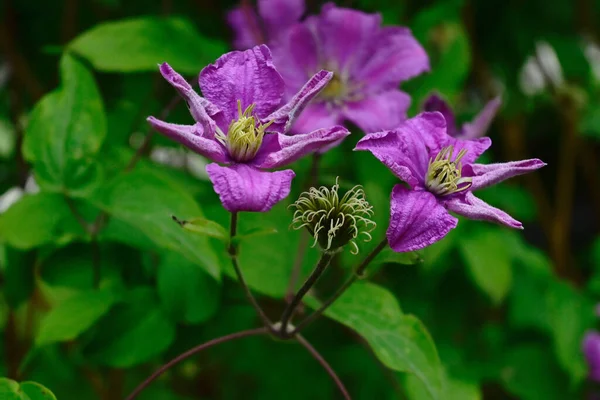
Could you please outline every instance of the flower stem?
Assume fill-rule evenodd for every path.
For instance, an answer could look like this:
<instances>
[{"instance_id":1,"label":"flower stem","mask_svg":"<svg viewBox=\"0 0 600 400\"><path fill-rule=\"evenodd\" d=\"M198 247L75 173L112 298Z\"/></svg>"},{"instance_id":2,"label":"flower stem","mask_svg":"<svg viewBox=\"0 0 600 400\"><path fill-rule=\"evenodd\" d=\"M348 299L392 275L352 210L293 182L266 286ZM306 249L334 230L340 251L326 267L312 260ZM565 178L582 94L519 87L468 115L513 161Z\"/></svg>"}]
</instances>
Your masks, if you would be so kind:
<instances>
[{"instance_id":1,"label":"flower stem","mask_svg":"<svg viewBox=\"0 0 600 400\"><path fill-rule=\"evenodd\" d=\"M285 299L287 303L290 303L293 298L296 285L300 276L300 273L304 256L308 246L310 237L308 233L304 229L301 234L298 246L297 256L296 256L290 277L286 294ZM318 153L314 153L311 159L312 160L308 179L307 178L305 190L308 190L318 182L319 168L319 163L322 155Z\"/></svg>"},{"instance_id":2,"label":"flower stem","mask_svg":"<svg viewBox=\"0 0 600 400\"><path fill-rule=\"evenodd\" d=\"M305 338L300 335L296 335L296 339L301 345L305 347L308 351L324 368L335 383L338 388L346 400L352 400L347 390L340 379L337 375L333 369L322 356Z\"/></svg>"},{"instance_id":3,"label":"flower stem","mask_svg":"<svg viewBox=\"0 0 600 400\"><path fill-rule=\"evenodd\" d=\"M285 336L288 324L293 315L294 312L306 294L314 285L323 273L333 257L333 254L323 252L316 267L284 311L281 318L281 324L280 333Z\"/></svg>"},{"instance_id":4,"label":"flower stem","mask_svg":"<svg viewBox=\"0 0 600 400\"><path fill-rule=\"evenodd\" d=\"M384 238L369 254L356 269L351 277L326 301L314 312L299 323L291 334L293 335L299 332L323 314L323 312L341 296L357 279L363 275L365 269L370 263L388 244L387 238Z\"/></svg>"},{"instance_id":5,"label":"flower stem","mask_svg":"<svg viewBox=\"0 0 600 400\"><path fill-rule=\"evenodd\" d=\"M246 337L259 335L268 333L268 329L264 327L241 331L214 339L197 346L181 354L162 366L151 375L143 382L128 396L126 400L133 400L146 388L163 373L175 365L184 360L208 348L230 341Z\"/></svg>"},{"instance_id":6,"label":"flower stem","mask_svg":"<svg viewBox=\"0 0 600 400\"><path fill-rule=\"evenodd\" d=\"M247 298L255 309L255 310L265 327L269 329L269 331L274 332L273 324L264 312L253 295L245 280L237 260L237 251L234 242L237 230L237 212L231 212L230 239L228 250L234 270Z\"/></svg>"}]
</instances>

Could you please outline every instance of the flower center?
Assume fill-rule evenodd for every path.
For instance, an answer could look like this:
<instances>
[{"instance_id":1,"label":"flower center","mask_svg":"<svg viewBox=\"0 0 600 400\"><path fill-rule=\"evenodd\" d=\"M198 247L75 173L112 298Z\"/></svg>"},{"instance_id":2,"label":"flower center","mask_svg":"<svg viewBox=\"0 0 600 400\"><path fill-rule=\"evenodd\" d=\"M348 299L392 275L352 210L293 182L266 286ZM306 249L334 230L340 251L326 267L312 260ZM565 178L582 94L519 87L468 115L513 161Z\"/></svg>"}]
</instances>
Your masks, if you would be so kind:
<instances>
[{"instance_id":1,"label":"flower center","mask_svg":"<svg viewBox=\"0 0 600 400\"><path fill-rule=\"evenodd\" d=\"M472 179L469 177L461 178L462 165L460 161L467 151L466 149L461 149L454 160L452 162L453 146L449 146L442 149L434 159L430 159L426 176L426 180L425 184L428 190L433 193L440 196L444 196L464 191L468 189L472 183Z\"/></svg>"},{"instance_id":2,"label":"flower center","mask_svg":"<svg viewBox=\"0 0 600 400\"><path fill-rule=\"evenodd\" d=\"M242 112L240 99L238 102L238 119L231 122L228 128L227 136L220 131L215 135L216 139L227 148L230 156L233 160L240 162L248 161L254 158L261 146L266 129L274 122L272 120L265 124L258 123L252 113L255 105L251 104Z\"/></svg>"},{"instance_id":3,"label":"flower center","mask_svg":"<svg viewBox=\"0 0 600 400\"><path fill-rule=\"evenodd\" d=\"M356 186L344 194L341 199L338 194L339 186L336 178L336 183L331 189L323 186L318 189L313 187L307 192L302 193L297 201L290 206L296 208L292 223L294 229L306 227L314 238L314 245L318 244L324 252L335 252L348 243L352 246L352 253L356 254L358 250L356 240L360 234L364 235L367 242L371 239L370 231L374 230L376 223L369 219L373 214L373 207L366 201L364 191L360 186Z\"/></svg>"}]
</instances>

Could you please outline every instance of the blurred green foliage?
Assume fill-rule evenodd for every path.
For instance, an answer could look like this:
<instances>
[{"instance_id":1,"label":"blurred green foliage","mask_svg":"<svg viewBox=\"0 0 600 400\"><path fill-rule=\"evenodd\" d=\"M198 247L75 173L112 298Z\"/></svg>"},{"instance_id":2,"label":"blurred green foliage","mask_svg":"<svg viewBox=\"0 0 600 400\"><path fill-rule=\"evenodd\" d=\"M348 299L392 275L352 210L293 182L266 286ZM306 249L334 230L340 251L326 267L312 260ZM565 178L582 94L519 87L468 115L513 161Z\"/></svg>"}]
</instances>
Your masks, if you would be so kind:
<instances>
[{"instance_id":1,"label":"blurred green foliage","mask_svg":"<svg viewBox=\"0 0 600 400\"><path fill-rule=\"evenodd\" d=\"M260 324L234 278L218 224L228 226L228 219L203 170L204 161L162 137L151 137L144 118L171 108L170 121L190 121L185 105L171 102L175 93L159 78L157 63L166 61L190 78L228 49L231 35L223 17L234 2L199 1L79 0L21 2L4 0L0 9L0 192L26 193L10 206L7 194L0 201L0 329L2 336L0 378L0 399L53 399L49 387L58 399L120 399L160 365L185 350L216 337ZM587 369L581 350L582 334L595 326L594 305L600 297L600 171L598 162L600 131L600 0L507 2L498 0L354 1L339 4L382 14L386 24L407 24L431 56L432 71L402 86L413 98L411 115L418 112L426 96L436 90L451 102L461 122L470 120L489 98L501 93L504 106L489 133L495 143L487 162L539 157L550 165L534 175L482 191L481 197L525 222L525 232L464 220L444 240L414 254L382 253L368 270L368 279L356 284L305 335L328 360L356 399L465 400L490 399L558 400L581 398L595 389L586 381ZM139 397L143 400L339 398L339 393L318 364L299 345L262 338L248 338L206 351L170 370ZM302 234L288 229L292 215L286 206L298 196L309 175L309 159L294 164L297 175L290 197L266 214L240 214L240 265L268 315L279 315ZM338 175L343 189L361 183L377 214L373 243L361 244L361 255L340 254L306 302L309 309L327 297L384 234L389 214L389 194L396 179L368 153L350 151L362 133L354 132L342 145L323 156L320 184L332 185ZM309 274L319 255L313 248L302 259L302 274ZM172 217L197 221L193 228L208 235L195 235L173 222ZM557 62L537 50L544 41L555 51ZM558 65L564 80L550 84L548 77ZM309 13L318 11L320 2L308 1ZM30 174L40 188L32 189Z\"/></svg>"}]
</instances>

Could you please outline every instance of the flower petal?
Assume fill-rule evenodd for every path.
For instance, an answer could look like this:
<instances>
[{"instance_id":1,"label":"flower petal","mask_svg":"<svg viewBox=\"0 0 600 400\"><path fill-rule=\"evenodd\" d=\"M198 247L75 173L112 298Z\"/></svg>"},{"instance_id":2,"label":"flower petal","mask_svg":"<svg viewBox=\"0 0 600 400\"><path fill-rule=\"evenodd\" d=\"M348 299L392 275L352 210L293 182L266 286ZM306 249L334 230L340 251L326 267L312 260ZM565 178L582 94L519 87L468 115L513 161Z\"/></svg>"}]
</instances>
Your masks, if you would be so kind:
<instances>
[{"instance_id":1,"label":"flower petal","mask_svg":"<svg viewBox=\"0 0 600 400\"><path fill-rule=\"evenodd\" d=\"M490 138L486 137L479 138L477 139L465 140L448 136L444 147L451 145L454 145L454 158L462 149L466 149L467 151L461 160L462 165L466 166L473 163L490 147L492 143Z\"/></svg>"},{"instance_id":2,"label":"flower petal","mask_svg":"<svg viewBox=\"0 0 600 400\"><path fill-rule=\"evenodd\" d=\"M583 352L585 356L587 363L589 367L589 377L596 382L600 382L600 333L593 331L588 331L585 335L583 341Z\"/></svg>"},{"instance_id":3,"label":"flower petal","mask_svg":"<svg viewBox=\"0 0 600 400\"><path fill-rule=\"evenodd\" d=\"M345 8L337 7L332 3L327 3L323 7L316 25L323 58L333 64L332 67L344 75L350 72L355 62L362 62L366 53L370 50L374 36L376 35L381 24L381 14L369 14L356 10Z\"/></svg>"},{"instance_id":4,"label":"flower petal","mask_svg":"<svg viewBox=\"0 0 600 400\"><path fill-rule=\"evenodd\" d=\"M445 120L441 113L434 112L432 113L422 113L413 118L407 120L394 130L380 132L367 135L357 143L355 150L368 150L389 168L401 179L406 182L412 187L423 186L431 152L437 153L448 137L445 132Z\"/></svg>"},{"instance_id":5,"label":"flower petal","mask_svg":"<svg viewBox=\"0 0 600 400\"><path fill-rule=\"evenodd\" d=\"M251 5L248 3L243 2L240 6L233 9L227 13L226 18L228 24L232 29L234 33L233 45L236 49L243 50L247 49L265 42L265 38L261 28L261 23L258 16Z\"/></svg>"},{"instance_id":6,"label":"flower petal","mask_svg":"<svg viewBox=\"0 0 600 400\"><path fill-rule=\"evenodd\" d=\"M162 121L151 116L146 119L155 130L176 141L195 152L216 162L228 162L229 158L225 149L222 145L211 137L204 136L204 128L199 122L194 125L181 125L169 123Z\"/></svg>"},{"instance_id":7,"label":"flower petal","mask_svg":"<svg viewBox=\"0 0 600 400\"><path fill-rule=\"evenodd\" d=\"M227 122L238 119L238 108L237 103L240 99L243 110L255 103L254 113L257 117L262 119L273 112L280 105L284 90L284 83L281 76L274 67L270 51L267 46L261 45L245 51L235 51L227 53L219 58L215 63L207 66L200 72L200 86L205 97L223 111Z\"/></svg>"},{"instance_id":8,"label":"flower petal","mask_svg":"<svg viewBox=\"0 0 600 400\"><path fill-rule=\"evenodd\" d=\"M479 114L475 118L471 123L465 123L462 128L461 139L475 139L484 136L497 112L501 104L501 97L497 97L490 101L489 101Z\"/></svg>"},{"instance_id":9,"label":"flower petal","mask_svg":"<svg viewBox=\"0 0 600 400\"><path fill-rule=\"evenodd\" d=\"M316 130L307 134L301 134L290 136L279 134L271 134L273 139L268 143L263 143L261 150L253 161L253 164L261 168L275 168L287 165L304 156L319 150L326 146L340 141L351 133L343 126L335 126L330 128Z\"/></svg>"},{"instance_id":10,"label":"flower petal","mask_svg":"<svg viewBox=\"0 0 600 400\"><path fill-rule=\"evenodd\" d=\"M386 233L390 247L397 252L405 252L417 250L430 245L442 239L452 229L456 227L458 220L447 212L438 202L435 196L427 191L417 190L410 190L401 185L396 185L393 189L391 197L391 208L390 223Z\"/></svg>"},{"instance_id":11,"label":"flower petal","mask_svg":"<svg viewBox=\"0 0 600 400\"><path fill-rule=\"evenodd\" d=\"M382 130L395 128L406 119L406 113L410 104L411 98L405 93L395 89L366 97L359 101L346 103L343 112L346 118L356 124L359 128L365 132L374 132Z\"/></svg>"},{"instance_id":12,"label":"flower petal","mask_svg":"<svg viewBox=\"0 0 600 400\"><path fill-rule=\"evenodd\" d=\"M247 211L264 212L269 211L274 205L288 196L295 173L291 170L278 171L274 172L262 171L254 167L244 164L235 164L223 167L213 163L206 166L206 170L213 185L225 209L231 212Z\"/></svg>"},{"instance_id":13,"label":"flower petal","mask_svg":"<svg viewBox=\"0 0 600 400\"><path fill-rule=\"evenodd\" d=\"M447 129L447 133L451 136L455 137L458 136L458 132L456 124L455 116L451 108L448 103L437 94L433 94L428 97L423 106L423 110L431 112L436 111L441 112L444 117L446 121Z\"/></svg>"},{"instance_id":14,"label":"flower petal","mask_svg":"<svg viewBox=\"0 0 600 400\"><path fill-rule=\"evenodd\" d=\"M414 37L408 28L396 27L387 27L381 29L370 38L369 51L366 58L361 62L353 76L356 81L363 83L371 90L384 90L398 87L401 82L418 75L430 69L428 56L424 49Z\"/></svg>"},{"instance_id":15,"label":"flower petal","mask_svg":"<svg viewBox=\"0 0 600 400\"><path fill-rule=\"evenodd\" d=\"M462 169L466 172L466 176L472 176L472 183L471 190L473 191L493 185L515 176L521 175L541 168L547 164L538 159L529 159L514 162L487 164L474 164L467 166Z\"/></svg>"},{"instance_id":16,"label":"flower petal","mask_svg":"<svg viewBox=\"0 0 600 400\"><path fill-rule=\"evenodd\" d=\"M311 78L289 102L269 116L265 118L265 122L274 121L268 130L274 132L285 133L289 131L293 123L300 114L314 97L318 95L321 90L326 86L333 76L332 72L322 70Z\"/></svg>"},{"instance_id":17,"label":"flower petal","mask_svg":"<svg viewBox=\"0 0 600 400\"><path fill-rule=\"evenodd\" d=\"M342 124L343 118L339 109L323 102L317 103L310 103L304 110L296 120L291 129L293 134L303 134L312 132L319 129L328 128L332 126Z\"/></svg>"},{"instance_id":18,"label":"flower petal","mask_svg":"<svg viewBox=\"0 0 600 400\"><path fill-rule=\"evenodd\" d=\"M276 39L280 33L284 31L291 25L299 21L304 13L305 8L305 4L304 0L259 0L257 4L258 8L258 12L266 25L270 39Z\"/></svg>"},{"instance_id":19,"label":"flower petal","mask_svg":"<svg viewBox=\"0 0 600 400\"><path fill-rule=\"evenodd\" d=\"M444 203L447 209L458 214L474 220L483 220L498 223L512 228L523 229L522 223L513 218L505 212L490 205L478 198L470 192L465 193L467 194L456 196L444 201Z\"/></svg>"},{"instance_id":20,"label":"flower petal","mask_svg":"<svg viewBox=\"0 0 600 400\"><path fill-rule=\"evenodd\" d=\"M284 79L286 85L286 89L290 97L300 88L304 85L311 73L318 70L318 54L317 45L314 34L309 27L307 23L296 24L291 27L275 41L270 45L273 55L273 59L278 71Z\"/></svg>"},{"instance_id":21,"label":"flower petal","mask_svg":"<svg viewBox=\"0 0 600 400\"><path fill-rule=\"evenodd\" d=\"M201 97L183 77L172 69L168 63L162 63L159 68L162 75L179 93L183 97L187 104L191 114L195 121L201 123L204 127L209 126L214 127L214 121L210 117L218 116L221 112L218 108L207 100ZM210 129L213 134L215 129Z\"/></svg>"}]
</instances>

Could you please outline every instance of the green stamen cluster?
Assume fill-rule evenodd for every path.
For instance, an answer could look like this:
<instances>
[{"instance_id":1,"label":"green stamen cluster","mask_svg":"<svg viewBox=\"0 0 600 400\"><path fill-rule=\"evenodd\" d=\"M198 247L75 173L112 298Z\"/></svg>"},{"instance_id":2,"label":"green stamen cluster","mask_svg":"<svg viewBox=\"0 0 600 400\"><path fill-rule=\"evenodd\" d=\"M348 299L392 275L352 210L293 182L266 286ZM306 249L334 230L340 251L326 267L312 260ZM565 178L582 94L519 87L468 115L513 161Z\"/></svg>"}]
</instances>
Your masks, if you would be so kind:
<instances>
[{"instance_id":1,"label":"green stamen cluster","mask_svg":"<svg viewBox=\"0 0 600 400\"><path fill-rule=\"evenodd\" d=\"M352 253L357 254L359 249L355 241L361 233L365 237L365 241L371 241L370 232L377 226L370 218L373 214L372 206L366 201L364 192L361 186L356 186L351 189L340 199L338 192L339 186L336 178L336 184L330 189L324 186L318 189L313 187L302 193L297 201L290 206L296 208L291 226L295 229L300 229L305 226L314 238L314 246L318 244L325 252L335 252L348 243L352 246Z\"/></svg>"},{"instance_id":2,"label":"green stamen cluster","mask_svg":"<svg viewBox=\"0 0 600 400\"><path fill-rule=\"evenodd\" d=\"M265 131L272 123L273 121L263 124L257 122L252 114L255 105L251 104L242 112L240 100L238 100L238 119L231 122L228 128L227 136L221 132L217 132L216 139L228 149L230 157L236 161L243 162L251 160L255 157L261 146Z\"/></svg>"},{"instance_id":3,"label":"green stamen cluster","mask_svg":"<svg viewBox=\"0 0 600 400\"><path fill-rule=\"evenodd\" d=\"M460 161L467 151L466 149L461 149L454 160L452 162L453 146L449 146L442 149L433 160L430 158L426 178L426 186L430 192L440 196L444 196L463 191L468 189L472 183L472 179L468 177L462 179L461 175L462 165Z\"/></svg>"}]
</instances>

